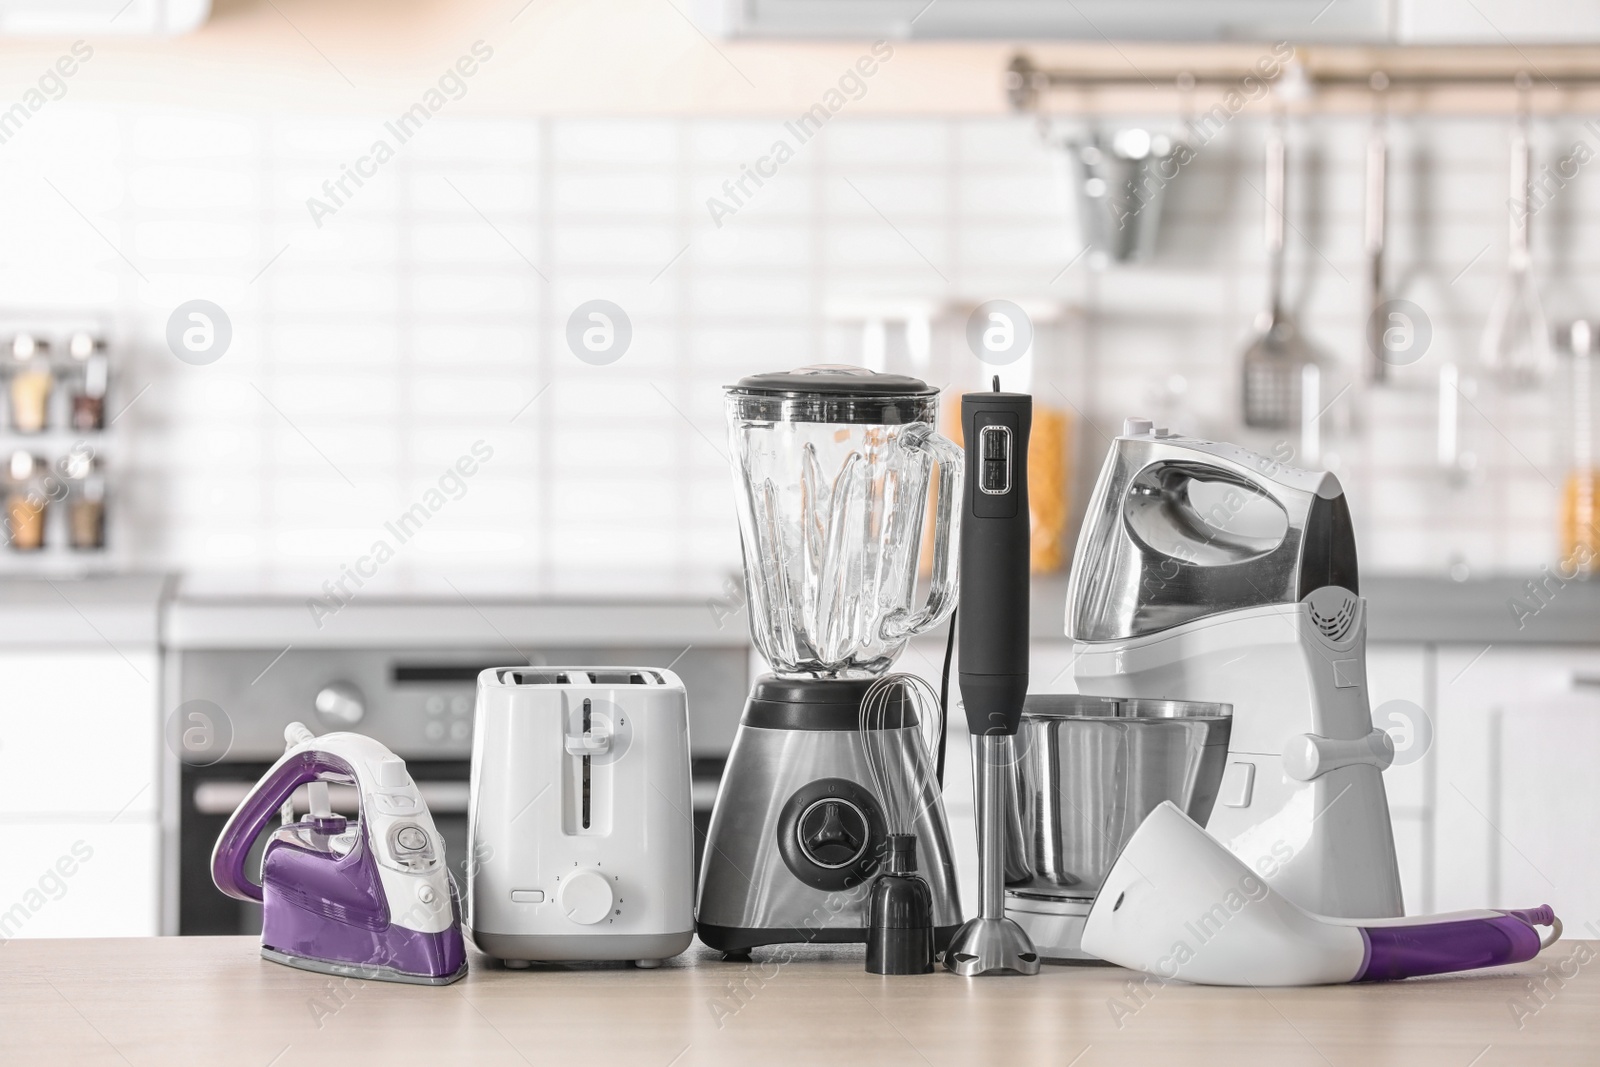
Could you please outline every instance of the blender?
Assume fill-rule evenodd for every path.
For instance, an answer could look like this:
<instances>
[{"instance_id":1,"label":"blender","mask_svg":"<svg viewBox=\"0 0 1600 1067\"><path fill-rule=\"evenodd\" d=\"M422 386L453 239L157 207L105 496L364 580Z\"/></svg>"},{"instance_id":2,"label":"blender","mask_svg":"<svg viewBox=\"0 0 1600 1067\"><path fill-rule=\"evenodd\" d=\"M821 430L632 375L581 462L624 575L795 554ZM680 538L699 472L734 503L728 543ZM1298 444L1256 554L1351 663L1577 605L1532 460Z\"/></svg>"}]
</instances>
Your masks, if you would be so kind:
<instances>
[{"instance_id":1,"label":"blender","mask_svg":"<svg viewBox=\"0 0 1600 1067\"><path fill-rule=\"evenodd\" d=\"M861 700L914 636L940 624L955 607L963 451L935 431L939 391L915 378L832 364L746 377L727 389L726 406L752 641L773 671L754 682L715 801L703 858L696 914L700 940L736 959L756 946L786 943L866 943L870 881L887 857L885 802L872 788L860 713ZM917 795L894 800L909 803L921 873L932 891L936 947L943 948L961 921L955 874L943 808L913 702L902 698L871 720L875 751L903 763ZM917 604L918 568L935 477L930 581L926 599Z\"/></svg>"}]
</instances>

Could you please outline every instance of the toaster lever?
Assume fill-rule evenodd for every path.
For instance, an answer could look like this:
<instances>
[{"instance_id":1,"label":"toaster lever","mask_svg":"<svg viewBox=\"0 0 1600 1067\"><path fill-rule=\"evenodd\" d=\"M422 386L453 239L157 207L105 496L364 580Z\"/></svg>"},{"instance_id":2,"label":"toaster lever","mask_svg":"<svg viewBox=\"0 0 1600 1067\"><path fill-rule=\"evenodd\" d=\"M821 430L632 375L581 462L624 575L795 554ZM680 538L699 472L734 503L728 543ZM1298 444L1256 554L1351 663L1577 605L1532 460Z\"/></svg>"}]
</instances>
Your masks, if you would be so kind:
<instances>
[{"instance_id":1,"label":"toaster lever","mask_svg":"<svg viewBox=\"0 0 1600 1067\"><path fill-rule=\"evenodd\" d=\"M580 735L570 735L565 738L565 749L571 756L591 756L609 751L611 741L611 732L603 728L597 728Z\"/></svg>"}]
</instances>

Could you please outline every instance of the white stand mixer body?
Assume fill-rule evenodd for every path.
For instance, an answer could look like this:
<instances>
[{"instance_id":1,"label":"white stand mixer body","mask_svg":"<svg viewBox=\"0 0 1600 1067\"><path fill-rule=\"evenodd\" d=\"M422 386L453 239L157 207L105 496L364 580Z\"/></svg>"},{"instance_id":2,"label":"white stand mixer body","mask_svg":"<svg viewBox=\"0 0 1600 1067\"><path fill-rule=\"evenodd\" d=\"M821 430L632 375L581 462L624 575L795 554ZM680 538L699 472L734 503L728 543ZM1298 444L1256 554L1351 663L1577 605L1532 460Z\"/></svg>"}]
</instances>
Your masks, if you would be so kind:
<instances>
[{"instance_id":1,"label":"white stand mixer body","mask_svg":"<svg viewBox=\"0 0 1600 1067\"><path fill-rule=\"evenodd\" d=\"M1335 586L1312 594L1320 600L1341 594L1355 602L1355 614L1341 641L1327 639L1312 618L1312 602L1240 609L1142 637L1113 642L1078 642L1076 676L1081 693L1231 703L1234 707L1227 765L1207 830L1286 898L1315 913L1343 917L1394 917L1404 912L1382 769L1393 760L1392 741L1372 727L1365 679L1365 601Z\"/></svg>"}]
</instances>

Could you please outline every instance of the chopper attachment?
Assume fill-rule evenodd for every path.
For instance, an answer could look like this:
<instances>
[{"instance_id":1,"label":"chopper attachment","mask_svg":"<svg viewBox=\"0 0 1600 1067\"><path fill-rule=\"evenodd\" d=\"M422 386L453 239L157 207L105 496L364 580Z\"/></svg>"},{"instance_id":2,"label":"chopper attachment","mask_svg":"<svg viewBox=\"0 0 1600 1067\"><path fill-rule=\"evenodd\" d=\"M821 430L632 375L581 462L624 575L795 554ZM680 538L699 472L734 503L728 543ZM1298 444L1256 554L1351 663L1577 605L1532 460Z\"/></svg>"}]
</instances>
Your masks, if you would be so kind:
<instances>
[{"instance_id":1,"label":"chopper attachment","mask_svg":"<svg viewBox=\"0 0 1600 1067\"><path fill-rule=\"evenodd\" d=\"M263 904L262 956L270 961L328 974L413 984L444 985L459 979L467 970L457 890L445 864L443 841L405 764L382 744L363 735L339 732L316 737L301 723L291 723L284 733L289 747L232 814L219 837L212 856L212 878L223 894ZM351 822L328 807L326 782L354 784L361 804L359 818ZM258 835L281 809L285 823L268 838L261 862L262 883L256 886L244 873L245 860ZM301 784L308 784L312 809L303 821L292 822L292 795Z\"/></svg>"}]
</instances>

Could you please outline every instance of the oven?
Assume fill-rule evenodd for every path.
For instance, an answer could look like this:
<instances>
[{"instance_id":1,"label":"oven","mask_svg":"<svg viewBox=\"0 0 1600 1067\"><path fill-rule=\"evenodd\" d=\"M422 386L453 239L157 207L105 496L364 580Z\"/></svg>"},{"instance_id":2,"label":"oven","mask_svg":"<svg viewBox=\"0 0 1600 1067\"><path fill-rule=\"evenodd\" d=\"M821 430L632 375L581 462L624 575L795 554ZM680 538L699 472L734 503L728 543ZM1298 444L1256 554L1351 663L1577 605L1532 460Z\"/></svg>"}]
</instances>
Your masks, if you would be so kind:
<instances>
[{"instance_id":1,"label":"oven","mask_svg":"<svg viewBox=\"0 0 1600 1067\"><path fill-rule=\"evenodd\" d=\"M210 851L232 811L284 750L284 728L298 720L317 733L346 729L372 736L405 760L445 841L447 860L458 885L465 889L472 717L479 671L511 662L493 649L291 649L194 649L169 651L166 680L177 731L190 721L206 728L214 744L188 753L173 767L171 807L176 813L175 834L168 835L166 927L182 935L259 933L261 906L224 896L211 882ZM532 665L586 664L670 667L683 680L688 694L697 843L703 844L717 787L745 697L748 681L748 652L737 647L688 649L659 647L544 649L529 656ZM331 806L348 817L358 814L353 788L330 786ZM255 881L269 826L255 843L245 869ZM295 796L297 811L306 811L305 786Z\"/></svg>"}]
</instances>

